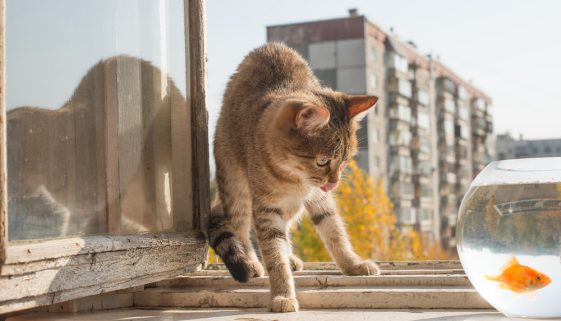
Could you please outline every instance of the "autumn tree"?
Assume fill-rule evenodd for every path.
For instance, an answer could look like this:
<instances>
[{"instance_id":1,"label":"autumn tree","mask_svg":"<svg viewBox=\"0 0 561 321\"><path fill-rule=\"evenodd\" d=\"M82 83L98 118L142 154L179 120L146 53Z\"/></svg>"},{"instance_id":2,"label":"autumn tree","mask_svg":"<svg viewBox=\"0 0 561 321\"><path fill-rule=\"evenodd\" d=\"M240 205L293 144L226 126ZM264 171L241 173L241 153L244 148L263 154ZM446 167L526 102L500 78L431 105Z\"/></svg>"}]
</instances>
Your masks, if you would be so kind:
<instances>
[{"instance_id":1,"label":"autumn tree","mask_svg":"<svg viewBox=\"0 0 561 321\"><path fill-rule=\"evenodd\" d=\"M375 181L371 178L352 161L346 173L346 177L341 183L336 193L336 199L341 215L346 223L351 242L358 255L379 260L441 259L447 258L447 254L436 244L422 244L421 238L418 232L411 227L398 227L396 216L393 211L393 206L385 191L381 180ZM294 247L297 254L305 261L327 261L331 259L309 220L305 218L300 226L295 227L293 234Z\"/></svg>"}]
</instances>

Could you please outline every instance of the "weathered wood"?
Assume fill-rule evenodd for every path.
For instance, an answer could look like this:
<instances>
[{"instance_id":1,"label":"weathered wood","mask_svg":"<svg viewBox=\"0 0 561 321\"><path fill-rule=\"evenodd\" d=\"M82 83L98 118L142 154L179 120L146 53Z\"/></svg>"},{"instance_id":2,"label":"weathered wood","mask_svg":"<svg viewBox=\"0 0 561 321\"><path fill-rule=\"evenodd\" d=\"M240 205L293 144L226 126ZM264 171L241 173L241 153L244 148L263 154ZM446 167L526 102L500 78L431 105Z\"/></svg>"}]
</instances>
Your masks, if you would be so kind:
<instances>
[{"instance_id":1,"label":"weathered wood","mask_svg":"<svg viewBox=\"0 0 561 321\"><path fill-rule=\"evenodd\" d=\"M382 261L376 262L382 270L402 270L406 269L411 270L415 269L432 270L461 270L462 268L460 261L456 260L419 260L417 261ZM339 270L338 266L333 262L304 262L304 270ZM206 270L224 270L226 269L225 265L221 263L209 264Z\"/></svg>"},{"instance_id":2,"label":"weathered wood","mask_svg":"<svg viewBox=\"0 0 561 321\"><path fill-rule=\"evenodd\" d=\"M179 245L155 246L144 248L131 248L123 250L103 252L89 255L89 259L79 258L71 258L67 265L61 267L44 270L32 273L10 276L0 276L0 314L21 309L67 301L73 299L137 286L169 278L181 273L190 272L199 269L207 251L206 241L202 238Z\"/></svg>"},{"instance_id":3,"label":"weathered wood","mask_svg":"<svg viewBox=\"0 0 561 321\"><path fill-rule=\"evenodd\" d=\"M7 251L7 255L6 264L13 264L22 263L29 264L30 262L69 257L80 254L93 254L105 252L154 247L159 246L175 246L185 244L199 244L205 241L204 236L197 232L189 232L185 233L174 233L158 234L150 233L138 235L94 236L54 240L32 243L14 244L9 247ZM5 275L4 270L1 274Z\"/></svg>"},{"instance_id":4,"label":"weathered wood","mask_svg":"<svg viewBox=\"0 0 561 321\"><path fill-rule=\"evenodd\" d=\"M208 129L208 116L206 104L206 54L205 31L205 14L204 10L205 4L204 0L188 0L188 5L185 6L185 17L189 17L189 52L191 107L191 116L193 175L193 191L197 191L193 199L193 212L199 215L195 217L194 228L206 231L208 227L209 216L210 212L209 152Z\"/></svg>"},{"instance_id":5,"label":"weathered wood","mask_svg":"<svg viewBox=\"0 0 561 321\"><path fill-rule=\"evenodd\" d=\"M5 83L5 1L3 0L0 3L0 270L6 254L7 240L7 220L7 178L6 135L6 126Z\"/></svg>"},{"instance_id":6,"label":"weathered wood","mask_svg":"<svg viewBox=\"0 0 561 321\"><path fill-rule=\"evenodd\" d=\"M353 277L337 275L319 275L298 275L294 277L295 284L297 288L310 287L319 287L323 288L334 287L382 287L461 287L468 288L472 287L466 275L392 275L370 276L353 276ZM247 283L239 283L229 276L198 276L190 275L157 282L149 287L163 287L188 288L192 287L223 288L244 288L269 287L269 278L265 277L251 278Z\"/></svg>"},{"instance_id":7,"label":"weathered wood","mask_svg":"<svg viewBox=\"0 0 561 321\"><path fill-rule=\"evenodd\" d=\"M297 289L297 296L301 309L440 309L488 309L492 307L473 289L453 288L442 289L388 288L377 288L357 287L355 288L337 288L329 289L307 288ZM270 299L269 289L233 289L229 290L200 288L181 289L171 288L152 288L134 294L135 307L194 307L203 308L212 307L263 308L268 306Z\"/></svg>"},{"instance_id":8,"label":"weathered wood","mask_svg":"<svg viewBox=\"0 0 561 321\"><path fill-rule=\"evenodd\" d=\"M103 140L106 145L102 147L105 152L104 164L106 181L105 182L106 210L107 231L112 234L119 234L121 229L121 215L120 196L119 173L119 164L118 160L119 154L119 139L114 139L118 136L119 130L118 126L119 118L119 108L98 108L105 111L105 127L105 136ZM104 87L97 89L104 91L102 106L118 106L118 94L116 82L110 80L115 76L110 71L108 66L104 67L108 70L102 74Z\"/></svg>"},{"instance_id":9,"label":"weathered wood","mask_svg":"<svg viewBox=\"0 0 561 321\"><path fill-rule=\"evenodd\" d=\"M111 293L72 300L49 306L47 310L50 312L65 313L72 313L88 311L93 311L106 310L120 308L127 308L133 306L133 292L114 292L116 293Z\"/></svg>"}]
</instances>

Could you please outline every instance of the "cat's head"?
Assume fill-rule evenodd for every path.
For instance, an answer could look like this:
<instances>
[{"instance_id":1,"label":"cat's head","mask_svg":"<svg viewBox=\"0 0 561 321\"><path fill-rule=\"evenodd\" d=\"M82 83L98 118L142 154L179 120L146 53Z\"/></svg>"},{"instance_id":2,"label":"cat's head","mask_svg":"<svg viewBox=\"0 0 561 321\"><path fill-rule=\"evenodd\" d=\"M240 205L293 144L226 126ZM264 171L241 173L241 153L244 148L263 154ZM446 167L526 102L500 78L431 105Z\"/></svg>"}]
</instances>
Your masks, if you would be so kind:
<instances>
[{"instance_id":1,"label":"cat's head","mask_svg":"<svg viewBox=\"0 0 561 321\"><path fill-rule=\"evenodd\" d=\"M307 95L298 95L284 99L276 120L275 125L281 137L275 137L277 148L274 148L275 153L280 153L277 158L283 160L277 164L284 169L296 175L307 184L319 187L325 192L335 189L338 185L342 173L347 163L357 152L357 141L356 132L359 127L359 122L376 103L379 97L374 96L352 96L330 90Z\"/></svg>"}]
</instances>

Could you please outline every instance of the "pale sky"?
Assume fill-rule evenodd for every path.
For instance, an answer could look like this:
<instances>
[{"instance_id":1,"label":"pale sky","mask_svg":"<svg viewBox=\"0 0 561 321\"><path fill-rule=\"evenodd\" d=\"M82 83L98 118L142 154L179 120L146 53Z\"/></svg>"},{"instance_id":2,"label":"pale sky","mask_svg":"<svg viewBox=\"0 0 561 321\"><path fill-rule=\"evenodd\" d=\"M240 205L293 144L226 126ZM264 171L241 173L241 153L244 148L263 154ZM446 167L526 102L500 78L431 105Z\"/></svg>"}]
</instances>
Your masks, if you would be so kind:
<instances>
[{"instance_id":1,"label":"pale sky","mask_svg":"<svg viewBox=\"0 0 561 321\"><path fill-rule=\"evenodd\" d=\"M494 100L495 133L510 131L515 135L523 134L525 138L561 138L561 17L561 1L549 0L534 1L524 0L462 0L400 0L384 1L378 0L360 1L310 0L262 1L257 0L235 1L224 1L212 0L207 2L208 80L208 96L211 138L213 132L224 89L228 79L245 54L266 41L266 26L348 16L347 9L356 8L370 20L388 31L391 26L402 40L413 40L422 52L439 55L442 62L467 80L471 79Z\"/></svg>"}]
</instances>

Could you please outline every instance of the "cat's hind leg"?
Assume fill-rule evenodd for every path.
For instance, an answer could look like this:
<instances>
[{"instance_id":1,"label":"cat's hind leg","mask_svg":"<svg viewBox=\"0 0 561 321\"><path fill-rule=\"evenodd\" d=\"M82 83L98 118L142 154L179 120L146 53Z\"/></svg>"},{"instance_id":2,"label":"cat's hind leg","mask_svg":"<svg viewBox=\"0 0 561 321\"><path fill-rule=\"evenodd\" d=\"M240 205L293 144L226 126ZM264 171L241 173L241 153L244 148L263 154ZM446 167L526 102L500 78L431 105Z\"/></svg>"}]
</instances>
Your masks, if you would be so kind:
<instances>
[{"instance_id":1,"label":"cat's hind leg","mask_svg":"<svg viewBox=\"0 0 561 321\"><path fill-rule=\"evenodd\" d=\"M228 172L222 171L217 171L217 182L219 199L212 209L211 214L210 230L209 237L211 246L222 259L229 270L233 278L240 282L247 282L249 278L263 276L264 270L257 256L249 237L249 233L251 226L251 207L252 205L247 182L241 170L236 170L234 164L228 164Z\"/></svg>"}]
</instances>

